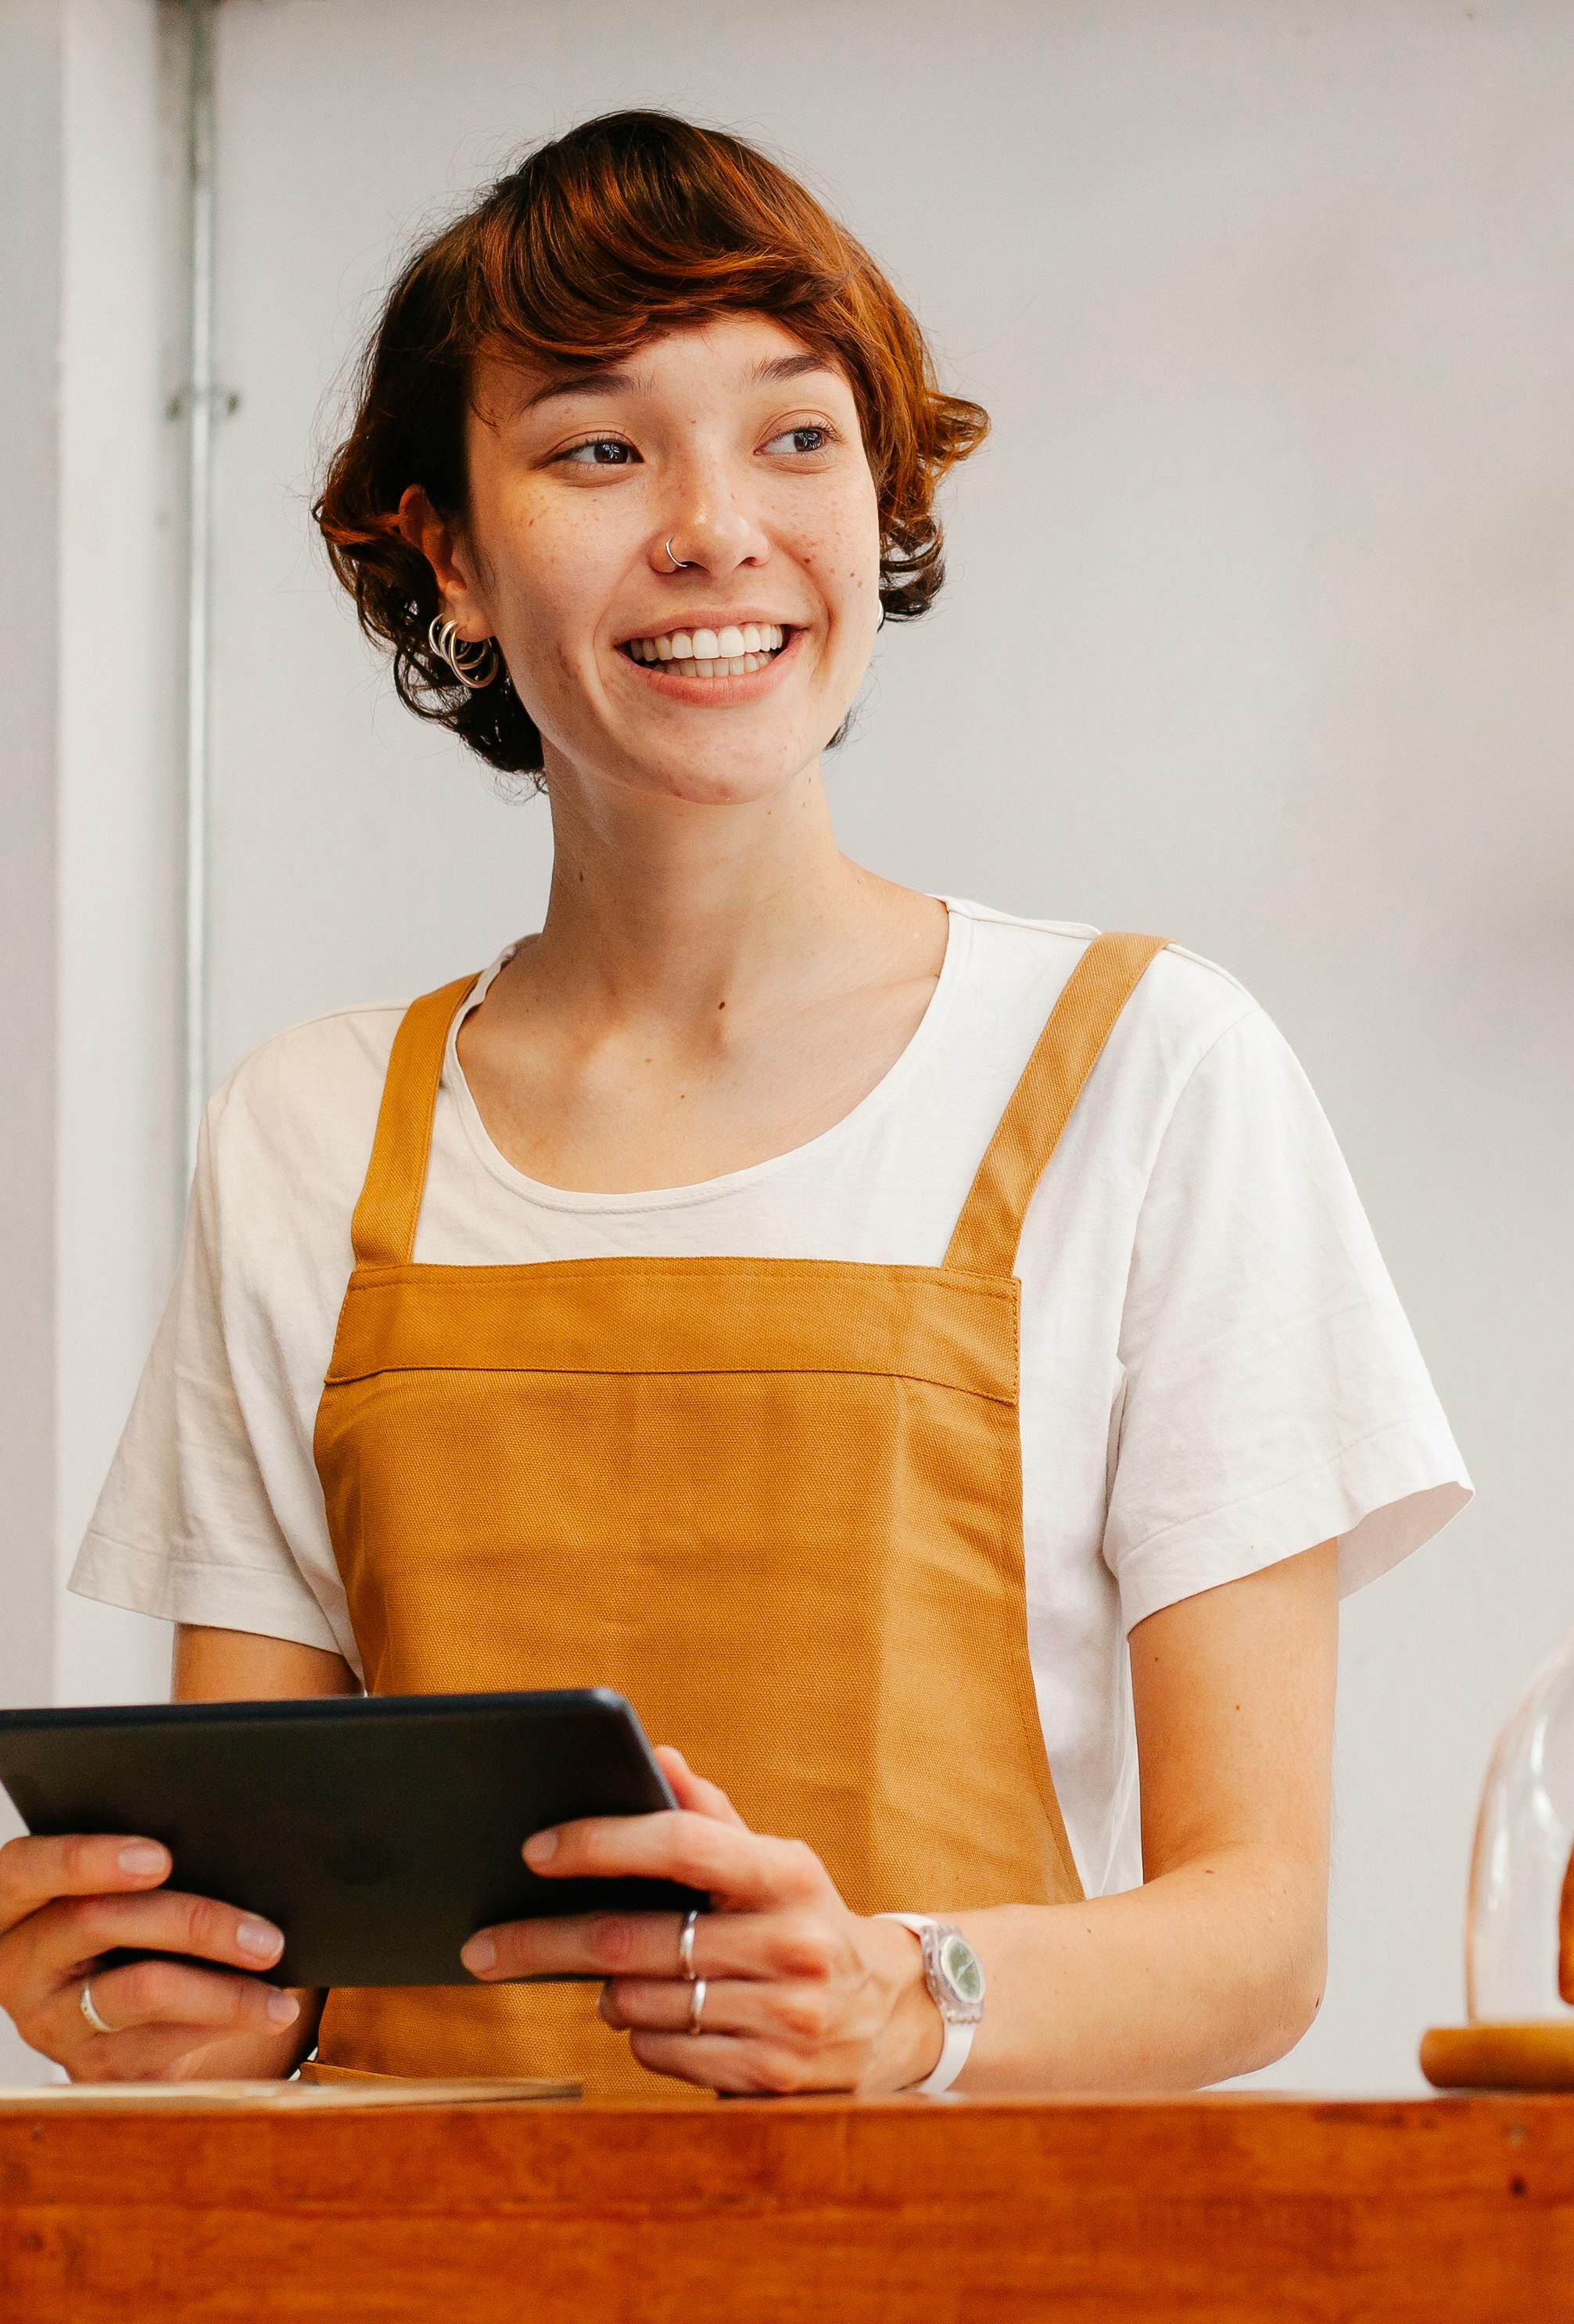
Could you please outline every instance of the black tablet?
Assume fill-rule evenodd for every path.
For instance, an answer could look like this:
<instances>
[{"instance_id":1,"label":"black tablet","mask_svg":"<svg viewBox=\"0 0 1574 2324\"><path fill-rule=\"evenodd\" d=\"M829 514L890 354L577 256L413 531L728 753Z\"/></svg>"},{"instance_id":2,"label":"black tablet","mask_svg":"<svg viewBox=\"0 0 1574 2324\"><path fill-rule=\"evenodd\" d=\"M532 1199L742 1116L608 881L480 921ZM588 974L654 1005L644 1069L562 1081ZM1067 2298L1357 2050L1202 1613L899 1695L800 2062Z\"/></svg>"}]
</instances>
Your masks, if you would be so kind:
<instances>
[{"instance_id":1,"label":"black tablet","mask_svg":"<svg viewBox=\"0 0 1574 2324\"><path fill-rule=\"evenodd\" d=\"M32 1833L100 1832L153 1836L171 1850L169 1887L217 1898L270 1918L285 1933L285 1952L264 1974L274 1983L311 1987L468 1984L459 1949L477 1928L513 1919L608 1910L706 1908L708 1899L677 1884L642 1879L547 1880L532 1874L520 1850L538 1829L583 1816L648 1812L677 1804L630 1704L608 1689L552 1692L366 1697L0 1711L0 1779Z\"/></svg>"}]
</instances>

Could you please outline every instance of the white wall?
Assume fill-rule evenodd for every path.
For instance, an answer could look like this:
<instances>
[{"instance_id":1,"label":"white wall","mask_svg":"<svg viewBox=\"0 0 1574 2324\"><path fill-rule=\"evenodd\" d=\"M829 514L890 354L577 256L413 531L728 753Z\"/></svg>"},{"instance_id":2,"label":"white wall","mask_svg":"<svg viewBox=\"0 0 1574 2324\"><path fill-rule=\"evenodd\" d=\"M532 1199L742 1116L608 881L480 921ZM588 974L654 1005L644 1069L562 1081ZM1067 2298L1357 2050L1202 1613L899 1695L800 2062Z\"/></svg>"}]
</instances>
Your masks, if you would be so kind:
<instances>
[{"instance_id":1,"label":"white wall","mask_svg":"<svg viewBox=\"0 0 1574 2324\"><path fill-rule=\"evenodd\" d=\"M6 508L14 540L29 547L0 562L0 633L9 643L3 766L0 770L0 978L10 1002L0 1020L0 1568L5 1620L0 1623L0 1702L25 1704L50 1700L56 1617L53 1563L55 1374L56 1144L54 1113L57 1012L54 974L58 832L53 626L59 466L55 366L60 309L63 50L57 12L48 0L23 0L0 14L0 216L8 223L28 214L28 233L0 232L0 311L7 319L6 361L0 366L0 429ZM35 2079L42 2066L0 2016L0 2081ZM8 1801L0 1794L0 1842L18 1828Z\"/></svg>"},{"instance_id":2,"label":"white wall","mask_svg":"<svg viewBox=\"0 0 1574 2324\"><path fill-rule=\"evenodd\" d=\"M168 1692L167 1627L66 1597L62 1582L119 1431L169 1277L180 1207L175 1095L178 790L171 773L180 583L172 430L162 414L174 361L166 310L180 156L168 83L175 42L153 0L14 0L0 15L0 308L7 318L0 413L11 548L0 580L0 632L8 644L4 783L0 783L0 970L8 1001L0 1038L0 1268L5 1329L0 1340L0 1702L161 1698ZM51 2075L0 2015L0 2082ZM0 1794L0 1840L17 1825Z\"/></svg>"},{"instance_id":3,"label":"white wall","mask_svg":"<svg viewBox=\"0 0 1574 2324\"><path fill-rule=\"evenodd\" d=\"M183 52L175 24L149 0L70 0L63 12L65 128L60 401L58 1047L56 1563L62 1582L87 1525L169 1284L183 1199L179 1089L181 822L179 769L183 549L179 427L168 406L184 377L181 300ZM169 1687L168 1626L61 1594L54 1645L54 1697L61 1702L165 1699Z\"/></svg>"},{"instance_id":4,"label":"white wall","mask_svg":"<svg viewBox=\"0 0 1574 2324\"><path fill-rule=\"evenodd\" d=\"M547 871L543 812L496 800L482 770L397 709L310 543L310 435L400 246L532 138L620 103L666 103L781 147L879 254L932 332L948 380L995 414L995 438L949 491L951 583L930 621L882 637L864 721L830 777L847 846L892 875L1030 912L1164 928L1240 973L1285 1028L1325 1099L1482 1492L1442 1540L1347 1608L1339 1755L1333 1980L1320 2024L1273 2080L1328 2089L1409 2088L1420 2027L1460 2011L1459 1914L1474 1800L1493 1732L1521 1679L1574 1609L1557 1463L1570 1393L1565 1150L1574 1120L1567 1054L1574 979L1569 889L1574 342L1568 294L1574 235L1574 11L1409 0L982 0L965 23L937 0L808 0L773 17L694 0L681 22L624 5L229 0L221 21L219 372L245 400L218 441L212 1077L272 1028L319 1009L432 984L536 921ZM106 1332L95 1414L128 1387L137 1299L125 1282ZM78 1500L97 1480L97 1419L73 1454ZM110 1239L79 1214L74 1265Z\"/></svg>"},{"instance_id":5,"label":"white wall","mask_svg":"<svg viewBox=\"0 0 1574 2324\"><path fill-rule=\"evenodd\" d=\"M0 1334L0 1557L4 1562L5 1620L0 1626L0 1701L48 1701L54 1620L52 1575L54 1374L56 931L56 694L53 643L59 452L56 405L56 350L59 327L63 63L58 12L45 0L22 0L0 16L0 213L8 226L26 215L29 232L0 231L0 311L7 318L6 361L0 367L0 429L6 507L14 538L29 550L0 559L0 633L8 642L3 778L0 781L0 977L10 1001L0 1019L0 1227L4 1239L4 1331Z\"/></svg>"},{"instance_id":6,"label":"white wall","mask_svg":"<svg viewBox=\"0 0 1574 2324\"><path fill-rule=\"evenodd\" d=\"M0 1554L6 1618L0 1625L0 1699L11 1702L164 1693L168 1640L160 1627L65 1598L60 1587L116 1442L169 1277L181 1203L177 1105L180 812L175 765L181 586L176 431L164 409L179 374L179 318L170 315L181 161L172 29L153 0L21 0L0 14L0 299L6 319L6 363L0 370L0 434L13 549L0 577L0 632L8 643L5 779L0 785L0 964L9 1001L0 1030L0 1252L6 1329L0 1338Z\"/></svg>"}]
</instances>

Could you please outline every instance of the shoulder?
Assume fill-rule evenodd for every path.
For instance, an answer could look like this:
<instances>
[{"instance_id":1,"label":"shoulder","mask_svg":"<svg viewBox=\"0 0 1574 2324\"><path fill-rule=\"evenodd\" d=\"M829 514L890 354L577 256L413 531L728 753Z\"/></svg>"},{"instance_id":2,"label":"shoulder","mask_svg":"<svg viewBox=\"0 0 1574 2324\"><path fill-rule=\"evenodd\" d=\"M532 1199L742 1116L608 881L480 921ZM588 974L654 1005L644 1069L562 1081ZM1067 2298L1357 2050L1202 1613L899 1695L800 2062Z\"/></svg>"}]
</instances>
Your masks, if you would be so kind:
<instances>
[{"instance_id":1,"label":"shoulder","mask_svg":"<svg viewBox=\"0 0 1574 2324\"><path fill-rule=\"evenodd\" d=\"M271 1035L246 1054L224 1079L210 1102L210 1112L220 1118L294 1111L337 1100L367 1079L382 1084L397 1028L411 1002L407 1000L340 1008L297 1023Z\"/></svg>"},{"instance_id":2,"label":"shoulder","mask_svg":"<svg viewBox=\"0 0 1574 2324\"><path fill-rule=\"evenodd\" d=\"M220 1199L227 1193L255 1202L269 1184L309 1200L314 1192L337 1193L365 1171L393 1043L408 1004L407 1001L340 1008L273 1033L240 1060L210 1099L204 1125L208 1159Z\"/></svg>"},{"instance_id":3,"label":"shoulder","mask_svg":"<svg viewBox=\"0 0 1574 2324\"><path fill-rule=\"evenodd\" d=\"M1173 940L1152 960L1123 1011L1112 1042L1129 1067L1142 1057L1172 1086L1184 1081L1219 1040L1238 1025L1268 1021L1255 997L1227 967ZM1047 1014L1094 939L1104 932L1089 923L1017 916L967 899L948 899L950 908L969 922L972 965L977 981L1001 997L1022 995Z\"/></svg>"}]
</instances>

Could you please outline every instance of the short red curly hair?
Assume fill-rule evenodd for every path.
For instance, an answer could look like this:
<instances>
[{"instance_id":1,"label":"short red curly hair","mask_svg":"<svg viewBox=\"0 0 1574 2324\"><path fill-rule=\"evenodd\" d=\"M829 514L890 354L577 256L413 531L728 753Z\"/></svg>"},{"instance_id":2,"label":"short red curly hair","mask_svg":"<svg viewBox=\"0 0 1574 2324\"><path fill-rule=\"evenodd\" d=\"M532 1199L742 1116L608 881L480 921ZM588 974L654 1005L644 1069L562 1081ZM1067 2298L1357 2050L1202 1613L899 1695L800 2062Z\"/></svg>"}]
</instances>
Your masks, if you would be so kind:
<instances>
[{"instance_id":1,"label":"short red curly hair","mask_svg":"<svg viewBox=\"0 0 1574 2324\"><path fill-rule=\"evenodd\" d=\"M604 114L534 149L469 211L415 252L395 281L359 364L353 428L331 456L313 512L337 576L354 598L363 631L392 649L396 690L412 711L449 727L497 770L535 774L542 768L541 733L506 678L471 694L431 648L427 628L440 604L431 565L395 530L403 492L419 484L445 520L462 522L468 508L465 422L477 359L488 355L569 369L625 358L652 337L737 309L767 313L845 374L854 394L877 498L881 540L880 596L888 618L913 618L929 609L944 578L941 530L932 507L938 481L983 440L990 422L979 405L941 392L917 321L867 253L785 169L744 140L661 110Z\"/></svg>"}]
</instances>

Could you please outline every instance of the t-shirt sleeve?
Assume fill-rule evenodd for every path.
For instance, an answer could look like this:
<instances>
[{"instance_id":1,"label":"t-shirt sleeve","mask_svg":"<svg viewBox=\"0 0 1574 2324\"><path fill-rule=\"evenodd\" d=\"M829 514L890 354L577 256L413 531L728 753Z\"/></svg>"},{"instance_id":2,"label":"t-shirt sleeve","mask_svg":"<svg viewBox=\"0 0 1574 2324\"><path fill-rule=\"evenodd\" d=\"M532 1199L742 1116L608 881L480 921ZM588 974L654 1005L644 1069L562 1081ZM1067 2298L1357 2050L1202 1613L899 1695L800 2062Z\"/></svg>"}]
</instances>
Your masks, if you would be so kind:
<instances>
[{"instance_id":1,"label":"t-shirt sleeve","mask_svg":"<svg viewBox=\"0 0 1574 2324\"><path fill-rule=\"evenodd\" d=\"M210 1110L201 1131L178 1273L116 1452L69 1582L75 1593L174 1621L247 1630L335 1651L340 1644L292 1554L265 1487L229 1360L220 1294L222 1269Z\"/></svg>"},{"instance_id":2,"label":"t-shirt sleeve","mask_svg":"<svg viewBox=\"0 0 1574 2324\"><path fill-rule=\"evenodd\" d=\"M1157 1150L1135 1234L1119 1349L1125 1378L1104 1553L1119 1585L1126 1628L1162 1607L1337 1536L1342 1593L1376 1577L1431 1536L1471 1499L1471 1483L1331 1129L1296 1057L1272 1020L1255 1005L1216 1040L1185 1081Z\"/></svg>"}]
</instances>

